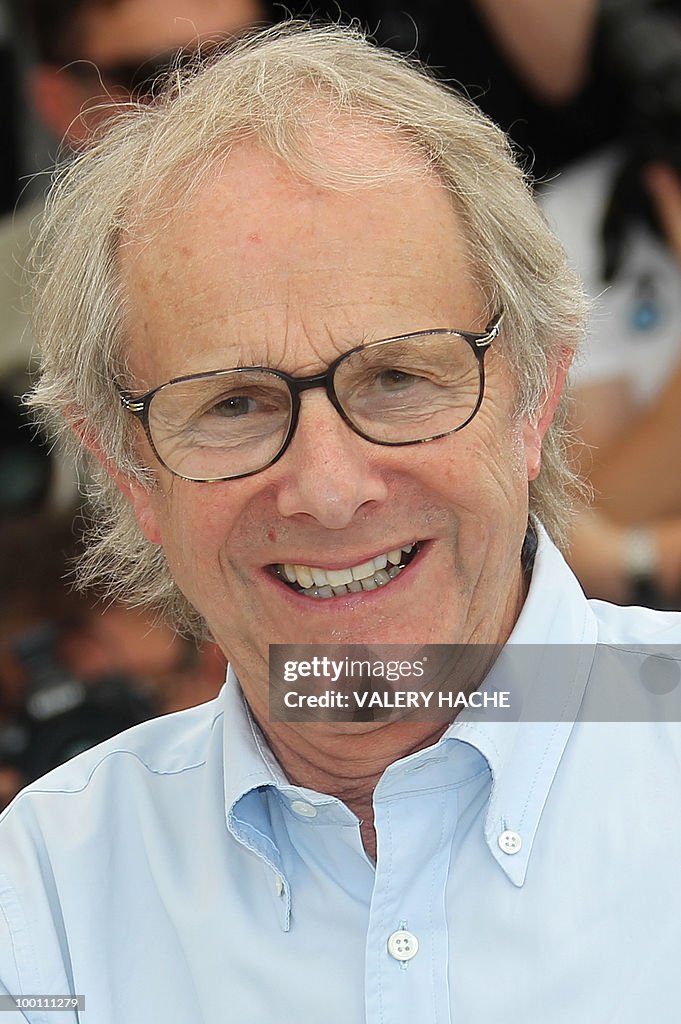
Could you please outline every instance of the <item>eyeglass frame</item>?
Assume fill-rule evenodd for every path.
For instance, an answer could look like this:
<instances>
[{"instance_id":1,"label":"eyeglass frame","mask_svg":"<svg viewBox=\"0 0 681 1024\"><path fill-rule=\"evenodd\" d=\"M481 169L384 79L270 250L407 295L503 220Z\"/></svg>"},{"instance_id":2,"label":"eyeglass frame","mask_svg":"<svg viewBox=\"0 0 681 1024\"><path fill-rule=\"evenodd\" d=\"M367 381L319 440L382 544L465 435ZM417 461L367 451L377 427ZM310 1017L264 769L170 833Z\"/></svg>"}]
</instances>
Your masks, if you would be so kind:
<instances>
[{"instance_id":1,"label":"eyeglass frame","mask_svg":"<svg viewBox=\"0 0 681 1024\"><path fill-rule=\"evenodd\" d=\"M115 383L122 406L140 421L150 446L158 462L175 477L195 483L214 483L246 478L264 471L276 463L287 451L297 428L300 409L300 395L309 390L323 388L329 401L341 418L354 433L370 443L386 447L403 447L430 442L448 436L465 428L478 413L484 399L485 377L484 356L494 340L498 337L504 314L503 309L489 321L483 332L473 332L444 328L422 330L358 345L337 357L323 372L307 376L293 376L281 370L264 366L234 367L179 376L164 382L141 395L136 396ZM199 480L184 475L170 468L157 451L149 423L149 410L155 395L169 386L194 380L213 378L221 375L247 372L265 372L277 377L286 385L290 399L290 421L286 435L274 457L261 468L227 477L213 477ZM338 366L357 352L387 344L431 335L454 335L463 339L470 347L477 361L479 377L479 395L474 408L462 424L449 430L424 438L407 441L391 441L375 440L357 427L345 411L335 391L334 378Z\"/></svg>"}]
</instances>

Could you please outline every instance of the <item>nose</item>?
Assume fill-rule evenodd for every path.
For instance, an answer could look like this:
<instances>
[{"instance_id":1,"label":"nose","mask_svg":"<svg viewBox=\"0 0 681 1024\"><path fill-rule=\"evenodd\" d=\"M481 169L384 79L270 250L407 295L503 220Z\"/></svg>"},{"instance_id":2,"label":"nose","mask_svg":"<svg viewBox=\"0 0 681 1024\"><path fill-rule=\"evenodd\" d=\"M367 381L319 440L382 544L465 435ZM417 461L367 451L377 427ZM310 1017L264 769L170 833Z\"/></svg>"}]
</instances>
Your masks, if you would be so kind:
<instances>
[{"instance_id":1,"label":"nose","mask_svg":"<svg viewBox=\"0 0 681 1024\"><path fill-rule=\"evenodd\" d=\"M385 501L388 495L388 486L380 470L380 453L385 450L357 436L335 410L324 393L315 390L302 396L297 428L288 450L277 465L282 476L277 495L277 509L282 516L289 517L302 514L310 516L327 529L343 529L350 524L358 511L373 503Z\"/></svg>"}]
</instances>

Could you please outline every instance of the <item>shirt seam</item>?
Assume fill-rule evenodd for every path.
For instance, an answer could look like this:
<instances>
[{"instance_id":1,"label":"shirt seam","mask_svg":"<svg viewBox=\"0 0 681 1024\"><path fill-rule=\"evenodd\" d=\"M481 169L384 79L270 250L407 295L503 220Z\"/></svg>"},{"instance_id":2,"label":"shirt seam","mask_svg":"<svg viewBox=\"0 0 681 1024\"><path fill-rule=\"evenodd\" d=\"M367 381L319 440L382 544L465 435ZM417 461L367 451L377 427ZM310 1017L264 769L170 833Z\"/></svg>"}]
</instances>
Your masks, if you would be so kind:
<instances>
[{"instance_id":1,"label":"shirt seam","mask_svg":"<svg viewBox=\"0 0 681 1024\"><path fill-rule=\"evenodd\" d=\"M109 752L99 761L95 764L85 780L79 786L50 788L33 785L20 792L0 817L0 821L4 820L18 804L26 798L35 795L77 795L83 793L89 786L100 767L111 758L120 755L128 756L136 761L143 767L152 774L161 776L179 775L186 771L190 771L206 766L206 759L185 765L176 769L158 769L151 766L135 752L121 749Z\"/></svg>"}]
</instances>

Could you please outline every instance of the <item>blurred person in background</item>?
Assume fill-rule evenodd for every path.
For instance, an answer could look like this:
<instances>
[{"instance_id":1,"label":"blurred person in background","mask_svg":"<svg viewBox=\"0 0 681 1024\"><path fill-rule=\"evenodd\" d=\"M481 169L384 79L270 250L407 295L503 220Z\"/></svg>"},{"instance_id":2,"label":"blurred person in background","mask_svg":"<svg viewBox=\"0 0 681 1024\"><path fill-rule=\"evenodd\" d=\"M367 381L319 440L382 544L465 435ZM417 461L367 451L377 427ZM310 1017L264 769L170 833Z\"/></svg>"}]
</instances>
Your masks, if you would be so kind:
<instances>
[{"instance_id":1,"label":"blurred person in background","mask_svg":"<svg viewBox=\"0 0 681 1024\"><path fill-rule=\"evenodd\" d=\"M523 165L540 179L615 131L621 108L616 102L607 74L592 59L601 0L449 0L344 0L323 2L314 6L333 19L341 8L347 17L356 17L378 43L405 54L415 54L441 78L470 96L487 115L506 131L521 152Z\"/></svg>"},{"instance_id":2,"label":"blurred person in background","mask_svg":"<svg viewBox=\"0 0 681 1024\"><path fill-rule=\"evenodd\" d=\"M143 609L128 608L117 602L103 602L95 590L79 592L73 587L73 561L82 547L83 517L68 509L57 514L44 504L51 484L52 462L48 446L30 432L25 412L0 391L0 682L0 809L28 782L84 749L140 721L214 698L224 680L225 663L213 644L196 645Z\"/></svg>"},{"instance_id":3,"label":"blurred person in background","mask_svg":"<svg viewBox=\"0 0 681 1024\"><path fill-rule=\"evenodd\" d=\"M100 121L115 114L115 105L149 93L155 80L186 54L219 43L266 19L266 10L261 0L11 0L15 27L30 55L26 94L42 124L66 150L82 148ZM31 340L27 314L27 284L23 271L34 228L43 204L33 201L0 223L0 375L29 365Z\"/></svg>"},{"instance_id":4,"label":"blurred person in background","mask_svg":"<svg viewBox=\"0 0 681 1024\"><path fill-rule=\"evenodd\" d=\"M574 398L573 423L580 445L574 452L581 471L594 488L594 504L576 520L570 550L571 563L590 596L663 608L681 608L681 330L681 26L678 5L647 0L603 0L601 47L627 86L627 120L618 144L568 168L539 193L545 210L592 299L592 312L586 346L573 368Z\"/></svg>"}]
</instances>

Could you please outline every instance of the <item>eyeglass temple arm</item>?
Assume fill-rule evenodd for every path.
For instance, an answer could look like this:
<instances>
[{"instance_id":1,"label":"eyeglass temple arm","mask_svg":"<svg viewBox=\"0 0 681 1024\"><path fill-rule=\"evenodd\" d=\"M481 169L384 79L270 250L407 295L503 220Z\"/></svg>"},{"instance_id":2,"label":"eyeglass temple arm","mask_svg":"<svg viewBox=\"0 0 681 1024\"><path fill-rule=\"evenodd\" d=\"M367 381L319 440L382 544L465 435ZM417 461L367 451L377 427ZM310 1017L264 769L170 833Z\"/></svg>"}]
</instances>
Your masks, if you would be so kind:
<instances>
[{"instance_id":1,"label":"eyeglass temple arm","mask_svg":"<svg viewBox=\"0 0 681 1024\"><path fill-rule=\"evenodd\" d=\"M122 405L127 410L137 416L141 416L144 411L145 403L144 399L135 398L127 392L116 385Z\"/></svg>"},{"instance_id":2,"label":"eyeglass temple arm","mask_svg":"<svg viewBox=\"0 0 681 1024\"><path fill-rule=\"evenodd\" d=\"M479 349L487 349L498 336L500 332L500 327L504 317L504 313L502 310L488 325L483 334L474 338L474 344Z\"/></svg>"}]
</instances>

